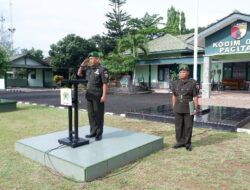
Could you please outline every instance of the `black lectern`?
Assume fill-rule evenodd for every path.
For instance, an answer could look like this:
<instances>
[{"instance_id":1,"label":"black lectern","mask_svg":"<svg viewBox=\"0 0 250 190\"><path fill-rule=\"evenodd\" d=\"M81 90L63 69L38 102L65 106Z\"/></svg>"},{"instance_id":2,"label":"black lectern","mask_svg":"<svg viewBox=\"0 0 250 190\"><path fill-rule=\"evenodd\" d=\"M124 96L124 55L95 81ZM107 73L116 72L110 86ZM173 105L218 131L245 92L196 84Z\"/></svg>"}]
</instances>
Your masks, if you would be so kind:
<instances>
[{"instance_id":1,"label":"black lectern","mask_svg":"<svg viewBox=\"0 0 250 190\"><path fill-rule=\"evenodd\" d=\"M74 95L72 98L72 102L74 105L74 132L72 129L72 106L68 106L68 114L69 124L68 122L69 128L69 137L63 138L58 140L59 143L65 145L69 146L73 148L84 145L89 144L89 140L81 138L78 135L78 84L81 83L85 83L86 85L87 81L86 80L78 79L73 79L71 80L62 80L62 84L67 84L70 89L71 89L73 84L74 88Z\"/></svg>"}]
</instances>

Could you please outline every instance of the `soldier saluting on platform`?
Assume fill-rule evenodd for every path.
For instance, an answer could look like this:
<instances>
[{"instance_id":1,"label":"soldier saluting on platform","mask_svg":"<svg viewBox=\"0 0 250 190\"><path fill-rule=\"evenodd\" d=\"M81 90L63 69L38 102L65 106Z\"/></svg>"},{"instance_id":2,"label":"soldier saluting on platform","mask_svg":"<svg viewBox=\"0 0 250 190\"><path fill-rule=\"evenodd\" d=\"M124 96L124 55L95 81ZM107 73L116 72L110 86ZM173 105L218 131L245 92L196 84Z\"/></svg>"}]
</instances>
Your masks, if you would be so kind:
<instances>
[{"instance_id":1,"label":"soldier saluting on platform","mask_svg":"<svg viewBox=\"0 0 250 190\"><path fill-rule=\"evenodd\" d=\"M175 116L175 124L176 138L177 144L172 147L175 149L182 147L186 147L187 152L188 151L192 151L191 145L191 141L194 115L198 114L197 113L198 107L198 101L199 85L194 79L188 78L189 73L189 69L188 65L183 64L179 66L179 79L174 81L173 83L172 90L173 94L172 99L173 108ZM194 110L193 115L190 115L190 111L189 102L190 102L193 101L194 103Z\"/></svg>"},{"instance_id":2,"label":"soldier saluting on platform","mask_svg":"<svg viewBox=\"0 0 250 190\"><path fill-rule=\"evenodd\" d=\"M102 139L103 130L104 116L104 103L106 100L107 86L109 74L107 69L99 63L99 56L98 52L93 52L89 53L88 58L83 61L78 71L77 75L81 77L83 76L83 70L87 71L86 72L86 79L88 80L86 93L87 107L89 121L90 127L90 134L86 135L87 138L91 138L94 137L98 141ZM88 66L88 62L90 62L91 66Z\"/></svg>"}]
</instances>

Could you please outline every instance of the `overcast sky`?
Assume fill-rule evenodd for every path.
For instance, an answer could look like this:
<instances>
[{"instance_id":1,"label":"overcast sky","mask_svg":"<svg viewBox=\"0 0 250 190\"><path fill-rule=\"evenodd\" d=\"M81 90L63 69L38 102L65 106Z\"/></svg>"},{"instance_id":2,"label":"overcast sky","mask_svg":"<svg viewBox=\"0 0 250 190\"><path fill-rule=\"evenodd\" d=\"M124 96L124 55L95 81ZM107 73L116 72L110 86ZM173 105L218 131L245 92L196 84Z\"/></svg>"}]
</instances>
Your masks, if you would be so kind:
<instances>
[{"instance_id":1,"label":"overcast sky","mask_svg":"<svg viewBox=\"0 0 250 190\"><path fill-rule=\"evenodd\" d=\"M14 46L17 48L32 48L44 50L44 55L47 56L51 44L57 42L68 34L73 33L87 39L96 34L102 34L106 31L104 24L107 19L104 14L111 10L108 0L12 0L13 8L13 24L16 31L14 34ZM195 4L195 0L127 0L127 3L122 8L133 17L141 17L147 12L150 14L158 14L164 18L164 22L166 22L167 16L167 9L173 5L176 9L185 13L186 19L186 25L188 29L194 27L194 22L195 12L194 8ZM243 13L250 14L250 0L199 0L199 26L206 26L230 14L236 9ZM2 15L6 18L5 27L6 28L10 27L10 21L9 0L0 0L0 16Z\"/></svg>"}]
</instances>

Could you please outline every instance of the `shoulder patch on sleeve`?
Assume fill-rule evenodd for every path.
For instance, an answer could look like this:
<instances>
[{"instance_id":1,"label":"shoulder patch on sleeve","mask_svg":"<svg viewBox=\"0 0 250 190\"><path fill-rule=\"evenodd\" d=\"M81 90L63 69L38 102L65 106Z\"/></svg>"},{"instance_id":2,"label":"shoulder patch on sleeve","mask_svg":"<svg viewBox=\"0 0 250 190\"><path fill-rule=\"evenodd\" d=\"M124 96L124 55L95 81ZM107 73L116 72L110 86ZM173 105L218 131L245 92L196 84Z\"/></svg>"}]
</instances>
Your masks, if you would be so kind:
<instances>
[{"instance_id":1,"label":"shoulder patch on sleeve","mask_svg":"<svg viewBox=\"0 0 250 190\"><path fill-rule=\"evenodd\" d=\"M196 89L199 89L199 85L200 84L196 83Z\"/></svg>"}]
</instances>

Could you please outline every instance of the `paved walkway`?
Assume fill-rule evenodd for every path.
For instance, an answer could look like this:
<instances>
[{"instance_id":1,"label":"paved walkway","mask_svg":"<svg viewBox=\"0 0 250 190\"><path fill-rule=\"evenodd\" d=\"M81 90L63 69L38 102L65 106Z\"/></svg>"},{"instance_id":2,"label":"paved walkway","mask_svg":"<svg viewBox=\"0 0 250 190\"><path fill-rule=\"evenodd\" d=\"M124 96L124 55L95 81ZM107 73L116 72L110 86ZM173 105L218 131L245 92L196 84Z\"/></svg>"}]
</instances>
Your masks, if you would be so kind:
<instances>
[{"instance_id":1,"label":"paved walkway","mask_svg":"<svg viewBox=\"0 0 250 190\"><path fill-rule=\"evenodd\" d=\"M212 91L210 99L204 99L200 98L199 100L199 104L204 105L220 106L231 107L245 108L250 109L250 92L248 91ZM243 128L248 129L250 129L250 122L243 127Z\"/></svg>"},{"instance_id":2,"label":"paved walkway","mask_svg":"<svg viewBox=\"0 0 250 190\"><path fill-rule=\"evenodd\" d=\"M199 96L199 104L204 105L220 106L233 107L246 108L250 109L250 91L213 91L212 90L210 99L204 99ZM169 89L153 89L154 93L171 93L171 90Z\"/></svg>"},{"instance_id":3,"label":"paved walkway","mask_svg":"<svg viewBox=\"0 0 250 190\"><path fill-rule=\"evenodd\" d=\"M220 106L233 107L246 108L250 109L250 91L212 91L210 99L205 99L201 98L199 99L199 103L202 105L209 105Z\"/></svg>"}]
</instances>

